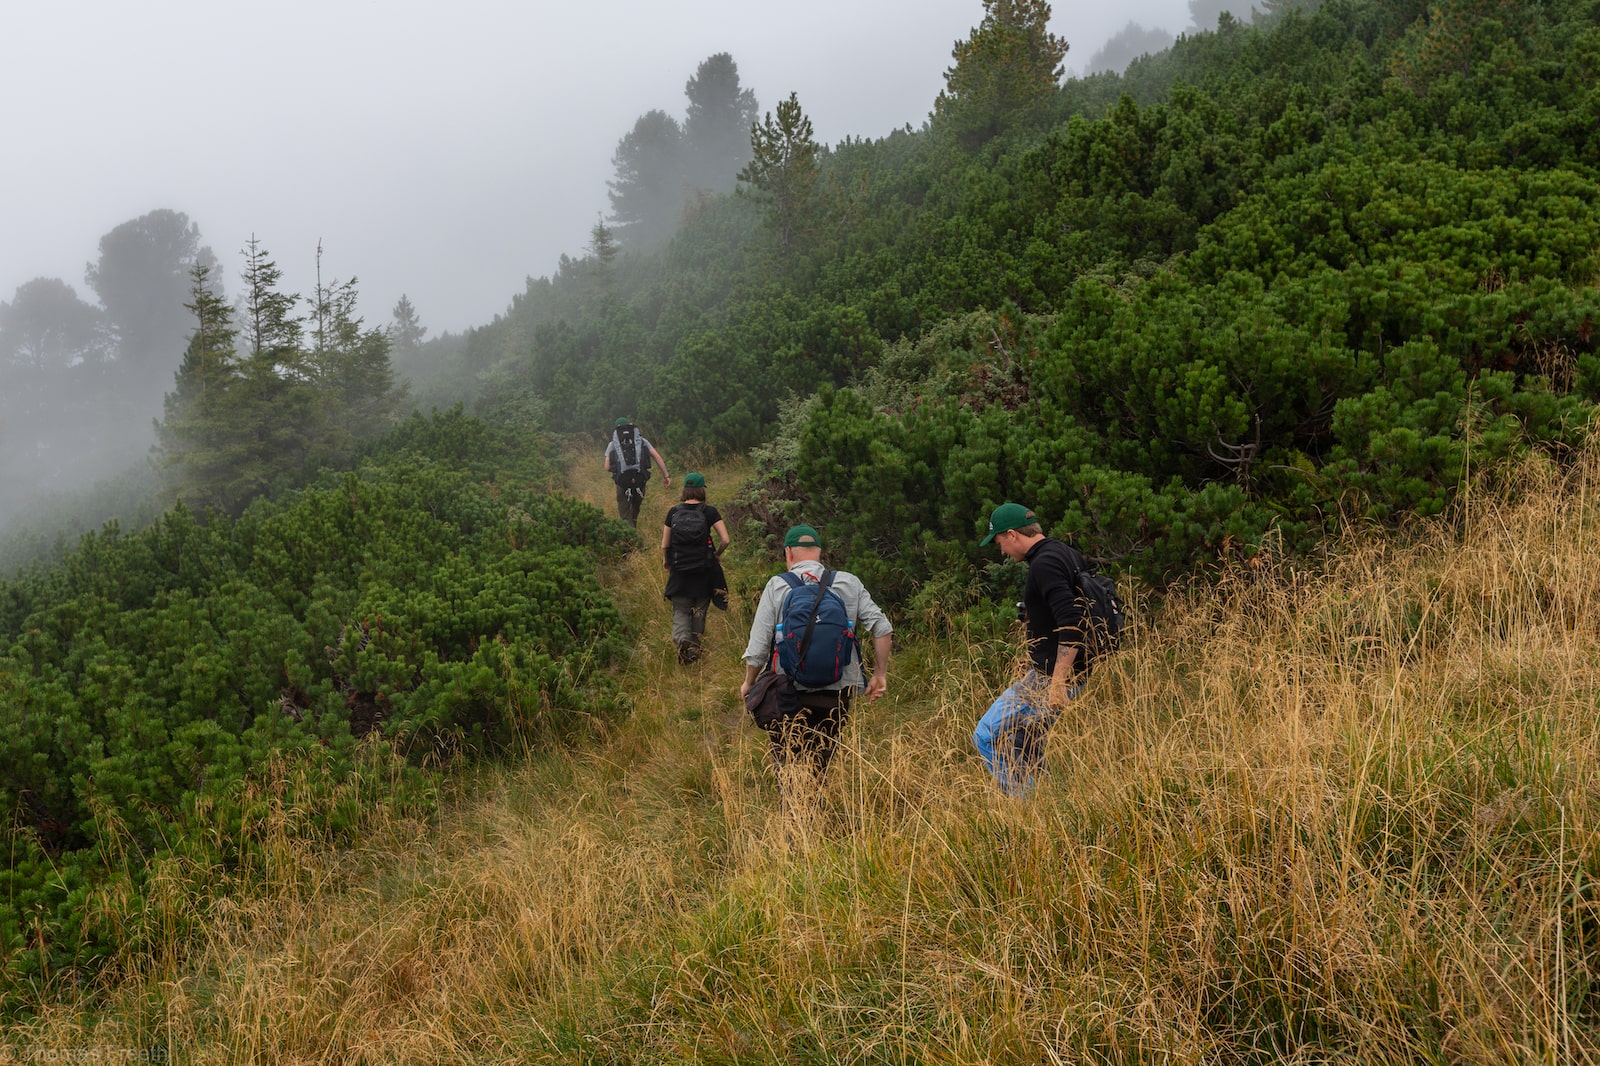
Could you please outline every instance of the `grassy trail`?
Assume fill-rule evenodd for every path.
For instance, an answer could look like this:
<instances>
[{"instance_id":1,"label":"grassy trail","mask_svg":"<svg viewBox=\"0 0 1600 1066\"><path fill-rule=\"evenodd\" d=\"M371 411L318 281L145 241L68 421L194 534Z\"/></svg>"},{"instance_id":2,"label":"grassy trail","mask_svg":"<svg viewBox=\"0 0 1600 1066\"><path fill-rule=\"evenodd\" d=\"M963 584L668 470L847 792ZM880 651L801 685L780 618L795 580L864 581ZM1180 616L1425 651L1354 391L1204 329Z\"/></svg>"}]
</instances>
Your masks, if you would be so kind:
<instances>
[{"instance_id":1,"label":"grassy trail","mask_svg":"<svg viewBox=\"0 0 1600 1066\"><path fill-rule=\"evenodd\" d=\"M677 500L682 475L696 468L674 462L673 488L662 486L659 475L650 481L637 524L645 546L605 579L621 610L640 635L635 666L626 677L629 692L638 708L673 708L693 721L708 715L730 728L743 723L743 711L736 698L744 667L738 659L748 634L750 604L747 597L732 595L728 611L710 610L705 637L706 657L689 668L678 667L673 656L670 604L661 596L667 579L658 545L665 513ZM615 515L615 489L599 458L581 455L570 458L566 477L570 493L608 513ZM736 461L699 470L708 480L708 502L715 504L730 497L748 475L748 464ZM725 560L731 585L761 580L746 545L735 543Z\"/></svg>"}]
</instances>

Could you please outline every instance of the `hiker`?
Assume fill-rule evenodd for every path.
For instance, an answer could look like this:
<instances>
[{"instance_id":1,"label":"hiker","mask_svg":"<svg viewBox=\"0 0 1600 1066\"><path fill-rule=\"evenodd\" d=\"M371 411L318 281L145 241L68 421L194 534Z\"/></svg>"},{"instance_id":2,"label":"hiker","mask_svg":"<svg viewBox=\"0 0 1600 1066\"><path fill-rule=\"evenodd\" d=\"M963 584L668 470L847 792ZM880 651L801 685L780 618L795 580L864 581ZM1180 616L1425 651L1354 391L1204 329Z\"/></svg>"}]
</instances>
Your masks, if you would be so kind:
<instances>
[{"instance_id":1,"label":"hiker","mask_svg":"<svg viewBox=\"0 0 1600 1066\"><path fill-rule=\"evenodd\" d=\"M743 658L747 669L739 695L747 697L765 670L775 670L783 685L782 716L770 724L772 762L786 809L820 787L855 693L864 686L858 633L872 636L873 669L864 689L869 702L885 695L893 625L853 573L827 570L821 561L823 543L815 528L798 524L787 531L784 538L786 571L769 579L762 591ZM811 642L803 657L799 655L809 625Z\"/></svg>"},{"instance_id":2,"label":"hiker","mask_svg":"<svg viewBox=\"0 0 1600 1066\"><path fill-rule=\"evenodd\" d=\"M679 503L669 508L664 521L661 542L664 565L669 574L663 594L671 603L673 611L672 634L679 663L687 665L699 659L707 612L715 594L721 592L720 607L726 609L726 581L718 558L731 541L718 508L705 502L707 493L704 476L694 471L683 477ZM712 532L721 540L713 547Z\"/></svg>"},{"instance_id":3,"label":"hiker","mask_svg":"<svg viewBox=\"0 0 1600 1066\"><path fill-rule=\"evenodd\" d=\"M1022 604L1018 606L1025 624L1029 664L1024 676L1001 694L981 717L972 739L1005 795L1026 795L1043 764L1045 738L1064 706L1078 695L1088 668L1087 639L1091 620L1085 604L1080 600L1076 576L1091 568L1084 556L1070 545L1044 535L1034 512L1019 503L1005 503L994 509L982 547L994 541L1006 558L1028 564Z\"/></svg>"},{"instance_id":4,"label":"hiker","mask_svg":"<svg viewBox=\"0 0 1600 1066\"><path fill-rule=\"evenodd\" d=\"M666 487L670 488L671 480L663 459L649 441L641 435L628 417L619 417L614 424L614 430L605 452L605 470L610 473L616 485L618 513L622 520L636 526L646 484L651 475L650 464L652 460L660 467Z\"/></svg>"}]
</instances>

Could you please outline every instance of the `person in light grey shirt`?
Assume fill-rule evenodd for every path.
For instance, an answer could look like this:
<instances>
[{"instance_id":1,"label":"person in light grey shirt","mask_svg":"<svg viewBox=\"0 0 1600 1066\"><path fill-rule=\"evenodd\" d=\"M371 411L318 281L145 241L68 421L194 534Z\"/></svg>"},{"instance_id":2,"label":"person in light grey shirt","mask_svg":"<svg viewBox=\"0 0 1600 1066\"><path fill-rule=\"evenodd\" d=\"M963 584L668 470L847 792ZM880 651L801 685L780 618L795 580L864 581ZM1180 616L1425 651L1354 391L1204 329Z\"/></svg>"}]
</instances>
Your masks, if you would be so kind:
<instances>
[{"instance_id":1,"label":"person in light grey shirt","mask_svg":"<svg viewBox=\"0 0 1600 1066\"><path fill-rule=\"evenodd\" d=\"M798 706L785 715L779 726L771 731L773 764L786 805L793 799L785 787L786 768L799 769L809 778L808 787L820 786L848 713L853 694L864 687L869 702L882 697L887 689L887 669L892 647L892 624L857 577L847 571L834 571L830 590L838 594L860 642L870 635L873 661L870 679L864 677L859 654L852 658L835 682L815 687L795 686ZM742 699L765 668L777 669L775 652L776 632L786 598L794 588L783 574L771 577L762 591L743 658L747 671L739 692ZM826 569L821 561L822 541L815 528L800 524L788 530L784 540L787 571L803 582L819 582Z\"/></svg>"}]
</instances>

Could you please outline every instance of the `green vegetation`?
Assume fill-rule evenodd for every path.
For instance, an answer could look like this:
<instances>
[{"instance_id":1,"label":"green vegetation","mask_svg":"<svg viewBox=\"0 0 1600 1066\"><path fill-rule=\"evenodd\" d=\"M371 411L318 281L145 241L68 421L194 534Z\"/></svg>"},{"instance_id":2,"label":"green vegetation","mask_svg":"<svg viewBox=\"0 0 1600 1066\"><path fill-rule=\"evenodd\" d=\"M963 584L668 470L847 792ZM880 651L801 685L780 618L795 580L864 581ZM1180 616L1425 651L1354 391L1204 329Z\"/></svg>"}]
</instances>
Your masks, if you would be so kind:
<instances>
[{"instance_id":1,"label":"green vegetation","mask_svg":"<svg viewBox=\"0 0 1600 1066\"><path fill-rule=\"evenodd\" d=\"M162 920L153 882L174 865L218 878L250 862L260 826L290 810L298 832L326 842L354 839L374 805L415 803L458 752L527 752L550 740L581 737L624 707L607 669L625 646L619 616L596 579L596 567L637 545L634 531L565 496L544 491L552 472L537 437L468 419L457 412L405 423L355 469L280 498L257 500L236 521L214 512L201 519L180 505L144 531L124 536L115 526L87 537L57 567L36 569L0 586L0 803L9 816L7 869L0 873L0 965L7 983L38 981L107 952L139 950ZM258 793L264 780L287 774L301 783L270 803ZM404 760L399 769L374 774L390 754Z\"/></svg>"},{"instance_id":2,"label":"green vegetation","mask_svg":"<svg viewBox=\"0 0 1600 1066\"><path fill-rule=\"evenodd\" d=\"M1600 1053L1600 860L1600 659L1592 635L1600 621L1600 467L1591 451L1570 471L1532 459L1499 479L1517 491L1475 498L1460 521L1422 521L1411 538L1369 534L1333 545L1316 570L1283 563L1145 604L1124 648L1103 664L1051 734L1051 771L1029 803L1001 799L968 740L976 716L1006 681L1017 645L1002 623L954 618L943 633L900 640L885 700L856 710L813 821L785 823L759 733L736 702L750 597L710 621L707 659L689 671L675 664L658 560L637 552L615 572L618 603L641 637L621 683L637 711L602 742L458 774L432 821L384 807L343 851L263 825L260 866L218 907L178 876L166 888L174 927L101 995L46 1007L13 1025L9 1040L24 1047L155 1047L194 1063L776 1063L1225 1062L1593 1062ZM729 557L736 586L757 589L773 562ZM587 453L576 464L577 487L598 501L609 489ZM645 524L660 523L666 499L647 496ZM734 484L738 470L712 466L710 484Z\"/></svg>"},{"instance_id":3,"label":"green vegetation","mask_svg":"<svg viewBox=\"0 0 1600 1066\"><path fill-rule=\"evenodd\" d=\"M0 914L5 1009L29 1047L157 1046L204 1061L1322 1061L1594 1061L1600 1053L1600 933L1595 921L1597 756L1594 406L1600 390L1600 0L1278 3L1252 26L1229 17L1126 70L1054 86L1065 51L1037 0L986 0L924 128L821 147L794 93L762 120L729 55L712 56L689 83L685 122L653 110L618 145L611 221L488 327L428 342L404 299L392 335L362 328L349 284L318 288L305 319L252 245L241 316L209 290L206 257L188 254L196 328L160 429L168 491L186 502L138 533L110 527L0 586L0 808L11 814ZM735 691L751 595L772 568L762 538L800 517L825 529L832 563L857 571L901 624L889 699L862 710L814 817L785 822ZM976 549L982 515L1017 498L1122 575L1136 627L1056 729L1053 776L1028 804L999 803L967 750L972 721L1006 680L1016 648L1002 603L1019 572ZM592 448L561 477L542 432L597 435L623 412L711 477L743 550L727 557L734 601L697 673L671 664L659 561L597 507L610 496ZM396 425L390 342L427 375L418 396L471 406ZM42 307L85 322L69 289L43 285L1 323L20 352ZM646 536L668 502L647 498Z\"/></svg>"},{"instance_id":4,"label":"green vegetation","mask_svg":"<svg viewBox=\"0 0 1600 1066\"><path fill-rule=\"evenodd\" d=\"M191 310L198 321L164 406L165 416L159 426L159 451L170 493L198 508L212 507L235 514L261 494L293 485L297 478L322 466L349 467L362 440L380 433L392 423L403 392L395 387L389 360L390 340L385 330L365 327L355 312L357 294L353 281L320 286L313 297L310 322L296 312L302 298L280 290L281 271L254 239L247 250L242 305L237 315L211 286L211 272L205 265L194 268Z\"/></svg>"},{"instance_id":5,"label":"green vegetation","mask_svg":"<svg viewBox=\"0 0 1600 1066\"><path fill-rule=\"evenodd\" d=\"M1153 580L1167 580L1236 551L1307 550L1348 520L1439 513L1468 469L1533 447L1561 453L1583 438L1600 385L1600 88L1600 7L1593 3L1398 5L1349 1L1285 9L1253 28L1230 19L1116 75L1077 80L1040 102L1064 44L1042 31L1041 4L985 3L983 23L960 45L927 129L815 150L797 98L756 127L748 196L709 202L659 255L570 262L520 295L507 317L465 339L465 371L548 398L553 429L591 431L626 410L664 442L745 449L780 432L796 436L796 466L770 470L770 486L820 523L849 527L842 562L899 582L905 594L971 570L975 518L1004 498L1026 498L1097 555ZM788 397L812 403L803 419L778 426Z\"/></svg>"}]
</instances>

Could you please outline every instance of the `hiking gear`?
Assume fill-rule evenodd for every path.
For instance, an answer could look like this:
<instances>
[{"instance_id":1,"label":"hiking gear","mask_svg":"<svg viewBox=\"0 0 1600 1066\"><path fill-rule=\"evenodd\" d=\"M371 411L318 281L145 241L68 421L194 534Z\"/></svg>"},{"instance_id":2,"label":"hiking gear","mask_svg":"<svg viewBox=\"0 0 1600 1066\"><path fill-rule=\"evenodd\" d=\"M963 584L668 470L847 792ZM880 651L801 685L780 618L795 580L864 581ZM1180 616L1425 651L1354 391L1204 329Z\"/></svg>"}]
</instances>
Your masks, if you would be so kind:
<instances>
[{"instance_id":1,"label":"hiking gear","mask_svg":"<svg viewBox=\"0 0 1600 1066\"><path fill-rule=\"evenodd\" d=\"M791 571L779 575L790 587L781 604L775 634L775 656L780 670L793 679L796 684L808 688L824 688L838 683L851 662L859 657L859 645L843 600L831 587L835 571L825 569L819 581L809 582Z\"/></svg>"},{"instance_id":2,"label":"hiking gear","mask_svg":"<svg viewBox=\"0 0 1600 1066\"><path fill-rule=\"evenodd\" d=\"M1014 503L1005 503L994 509L989 521L988 534L980 543L980 547L987 546L997 534L1017 529L1038 522L1034 512L1022 505Z\"/></svg>"},{"instance_id":3,"label":"hiking gear","mask_svg":"<svg viewBox=\"0 0 1600 1066\"><path fill-rule=\"evenodd\" d=\"M612 439L618 459L612 470L613 481L621 487L637 491L641 496L645 485L651 475L648 450L644 447L636 428L630 424L624 424L614 431Z\"/></svg>"},{"instance_id":4,"label":"hiking gear","mask_svg":"<svg viewBox=\"0 0 1600 1066\"><path fill-rule=\"evenodd\" d=\"M1120 644L1120 635L1125 623L1124 607L1117 595L1115 582L1109 577L1090 569L1079 571L1073 576L1081 598L1087 602L1089 631L1084 642L1085 655L1092 660L1116 650Z\"/></svg>"},{"instance_id":5,"label":"hiking gear","mask_svg":"<svg viewBox=\"0 0 1600 1066\"><path fill-rule=\"evenodd\" d=\"M1093 567L1078 550L1063 542L1046 536L1037 538L1024 557L1027 572L1023 585L1026 636L1029 661L1035 669L1048 676L1053 673L1062 648L1069 645L1078 651L1073 657L1072 671L1075 675L1085 672L1090 666L1086 641L1092 630L1089 604L1079 591L1076 574Z\"/></svg>"},{"instance_id":6,"label":"hiking gear","mask_svg":"<svg viewBox=\"0 0 1600 1066\"><path fill-rule=\"evenodd\" d=\"M668 568L675 571L698 572L707 568L710 548L710 524L703 505L681 504L673 507L668 537L667 562Z\"/></svg>"},{"instance_id":7,"label":"hiking gear","mask_svg":"<svg viewBox=\"0 0 1600 1066\"><path fill-rule=\"evenodd\" d=\"M785 534L784 543L785 548L800 547L814 547L819 549L823 546L817 531L809 525L797 525L790 528Z\"/></svg>"},{"instance_id":8,"label":"hiking gear","mask_svg":"<svg viewBox=\"0 0 1600 1066\"><path fill-rule=\"evenodd\" d=\"M760 728L769 732L777 730L781 724L787 705L793 701L792 679L767 667L762 671L745 695L745 702L747 710Z\"/></svg>"}]
</instances>

